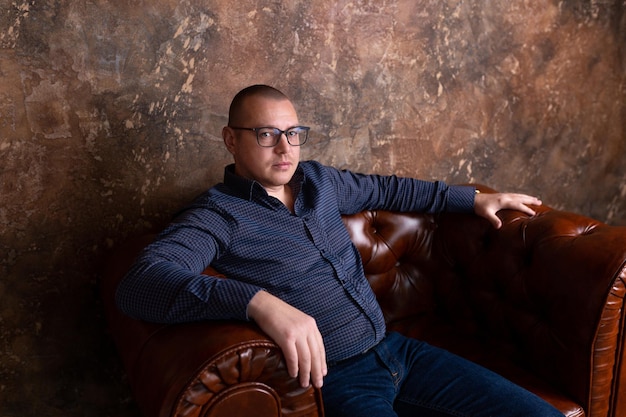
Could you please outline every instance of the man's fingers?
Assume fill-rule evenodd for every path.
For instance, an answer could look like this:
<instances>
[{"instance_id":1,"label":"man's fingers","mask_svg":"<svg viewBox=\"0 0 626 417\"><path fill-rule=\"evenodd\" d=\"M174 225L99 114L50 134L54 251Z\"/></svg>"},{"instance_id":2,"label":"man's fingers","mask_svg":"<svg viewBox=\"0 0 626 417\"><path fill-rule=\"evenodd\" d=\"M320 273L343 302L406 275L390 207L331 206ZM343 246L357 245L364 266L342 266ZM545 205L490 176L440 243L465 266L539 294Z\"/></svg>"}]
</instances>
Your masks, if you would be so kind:
<instances>
[{"instance_id":1,"label":"man's fingers","mask_svg":"<svg viewBox=\"0 0 626 417\"><path fill-rule=\"evenodd\" d=\"M299 367L298 372L300 385L303 387L308 387L311 382L311 361L312 363L311 348L309 343L303 343L305 344L298 349L299 354L298 363Z\"/></svg>"},{"instance_id":2,"label":"man's fingers","mask_svg":"<svg viewBox=\"0 0 626 417\"><path fill-rule=\"evenodd\" d=\"M536 214L535 210L534 210L527 205L525 204L523 204L519 203L516 209L519 211L524 212L524 213L529 215L532 216Z\"/></svg>"},{"instance_id":3,"label":"man's fingers","mask_svg":"<svg viewBox=\"0 0 626 417\"><path fill-rule=\"evenodd\" d=\"M535 197L522 194L509 194L508 197L508 201L499 208L507 208L517 210L525 213L532 216L536 214L535 210L533 210L530 206L538 206L542 204L541 200Z\"/></svg>"},{"instance_id":4,"label":"man's fingers","mask_svg":"<svg viewBox=\"0 0 626 417\"><path fill-rule=\"evenodd\" d=\"M488 216L487 219L492 225L495 229L499 229L502 225L502 222L498 216L495 213Z\"/></svg>"},{"instance_id":5,"label":"man's fingers","mask_svg":"<svg viewBox=\"0 0 626 417\"><path fill-rule=\"evenodd\" d=\"M307 387L311 384L317 388L321 388L323 384L323 379L327 372L327 366L324 346L320 332L316 332L307 338L306 343L301 349L298 349L299 355L299 379L300 383L303 387Z\"/></svg>"},{"instance_id":6,"label":"man's fingers","mask_svg":"<svg viewBox=\"0 0 626 417\"><path fill-rule=\"evenodd\" d=\"M318 333L313 336L312 346L311 377L311 382L315 387L320 388L323 384L323 378L327 373L327 366L326 362L325 351L322 340L321 335Z\"/></svg>"},{"instance_id":7,"label":"man's fingers","mask_svg":"<svg viewBox=\"0 0 626 417\"><path fill-rule=\"evenodd\" d=\"M280 345L287 367L288 373L292 378L296 378L298 376L299 368L299 356L295 344L286 344L281 346Z\"/></svg>"}]
</instances>

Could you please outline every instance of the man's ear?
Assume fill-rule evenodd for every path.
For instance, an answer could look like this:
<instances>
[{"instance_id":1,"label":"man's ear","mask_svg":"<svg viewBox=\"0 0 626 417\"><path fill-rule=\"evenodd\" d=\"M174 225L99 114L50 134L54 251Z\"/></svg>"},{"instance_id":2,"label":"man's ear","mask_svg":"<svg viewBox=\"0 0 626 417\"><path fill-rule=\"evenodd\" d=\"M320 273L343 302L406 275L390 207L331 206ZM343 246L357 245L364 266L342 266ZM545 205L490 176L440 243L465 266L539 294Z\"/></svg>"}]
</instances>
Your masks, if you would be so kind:
<instances>
[{"instance_id":1,"label":"man's ear","mask_svg":"<svg viewBox=\"0 0 626 417\"><path fill-rule=\"evenodd\" d=\"M234 155L235 153L235 143L236 139L235 136L234 131L231 127L225 126L222 131L222 135L224 143L229 152Z\"/></svg>"}]
</instances>

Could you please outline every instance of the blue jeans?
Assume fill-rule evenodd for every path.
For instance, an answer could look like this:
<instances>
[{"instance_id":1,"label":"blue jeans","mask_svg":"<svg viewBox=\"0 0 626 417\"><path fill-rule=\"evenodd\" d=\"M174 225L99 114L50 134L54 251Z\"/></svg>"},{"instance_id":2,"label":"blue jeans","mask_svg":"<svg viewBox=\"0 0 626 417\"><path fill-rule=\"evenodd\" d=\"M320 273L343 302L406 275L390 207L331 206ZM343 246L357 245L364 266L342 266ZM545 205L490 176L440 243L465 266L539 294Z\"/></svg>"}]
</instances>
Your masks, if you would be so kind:
<instances>
[{"instance_id":1,"label":"blue jeans","mask_svg":"<svg viewBox=\"0 0 626 417\"><path fill-rule=\"evenodd\" d=\"M540 398L496 374L482 367L427 343L405 337L397 333L390 333L383 341L366 353L331 366L322 389L326 417L396 417L400 416L413 417L431 416L478 417L496 416L501 417L563 417L562 413Z\"/></svg>"}]
</instances>

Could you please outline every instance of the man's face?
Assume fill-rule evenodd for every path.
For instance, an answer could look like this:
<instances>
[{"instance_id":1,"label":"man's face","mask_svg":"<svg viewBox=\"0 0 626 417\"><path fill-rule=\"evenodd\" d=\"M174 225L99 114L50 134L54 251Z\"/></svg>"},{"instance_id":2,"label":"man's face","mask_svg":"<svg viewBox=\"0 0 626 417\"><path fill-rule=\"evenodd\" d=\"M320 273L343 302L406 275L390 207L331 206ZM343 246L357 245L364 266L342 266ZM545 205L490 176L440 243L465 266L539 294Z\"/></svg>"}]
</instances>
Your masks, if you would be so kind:
<instances>
[{"instance_id":1,"label":"man's face","mask_svg":"<svg viewBox=\"0 0 626 417\"><path fill-rule=\"evenodd\" d=\"M255 132L246 130L237 130L225 127L223 131L224 141L228 149L234 157L236 174L249 179L256 180L270 193L279 190L290 181L297 167L300 154L300 147L289 145L283 134L278 144L273 147L262 147L258 145ZM244 103L241 122L238 127L254 128L259 127L274 127L283 130L299 125L295 109L289 100L279 100L256 97L250 97Z\"/></svg>"}]
</instances>

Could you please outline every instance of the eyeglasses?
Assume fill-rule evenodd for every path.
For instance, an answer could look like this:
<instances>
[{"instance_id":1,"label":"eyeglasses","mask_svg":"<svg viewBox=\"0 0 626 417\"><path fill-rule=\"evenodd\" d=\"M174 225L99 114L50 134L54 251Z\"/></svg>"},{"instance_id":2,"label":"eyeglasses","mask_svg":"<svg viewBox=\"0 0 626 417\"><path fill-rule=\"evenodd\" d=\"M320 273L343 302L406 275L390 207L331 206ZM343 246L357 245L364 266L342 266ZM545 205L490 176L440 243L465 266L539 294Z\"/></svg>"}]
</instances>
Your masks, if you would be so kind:
<instances>
[{"instance_id":1,"label":"eyeglasses","mask_svg":"<svg viewBox=\"0 0 626 417\"><path fill-rule=\"evenodd\" d=\"M290 146L302 146L307 140L310 127L302 126L297 126L289 128L283 131L283 130L273 127L259 127L255 128L237 127L231 127L232 129L241 130L247 130L255 132L257 137L257 143L262 147L273 147L278 144L283 134L284 134Z\"/></svg>"}]
</instances>

